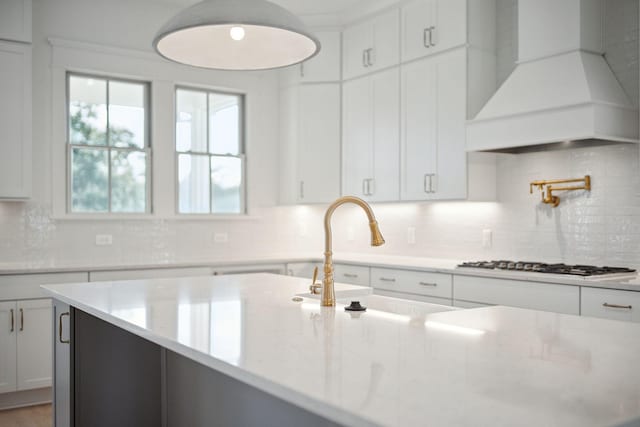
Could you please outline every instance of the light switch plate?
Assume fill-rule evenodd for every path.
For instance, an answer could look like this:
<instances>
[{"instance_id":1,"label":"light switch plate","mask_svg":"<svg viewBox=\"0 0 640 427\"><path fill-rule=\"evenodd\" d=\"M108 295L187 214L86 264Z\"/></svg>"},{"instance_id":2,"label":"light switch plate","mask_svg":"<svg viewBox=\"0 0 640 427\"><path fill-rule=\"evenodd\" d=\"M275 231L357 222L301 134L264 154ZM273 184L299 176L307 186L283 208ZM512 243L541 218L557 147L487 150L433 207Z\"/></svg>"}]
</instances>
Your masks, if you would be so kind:
<instances>
[{"instance_id":1,"label":"light switch plate","mask_svg":"<svg viewBox=\"0 0 640 427\"><path fill-rule=\"evenodd\" d=\"M484 229L482 232L482 247L486 249L488 249L492 247L492 230L490 229Z\"/></svg>"},{"instance_id":2,"label":"light switch plate","mask_svg":"<svg viewBox=\"0 0 640 427\"><path fill-rule=\"evenodd\" d=\"M229 239L228 237L228 233L224 232L220 233L214 233L214 242L217 243L227 243Z\"/></svg>"}]
</instances>

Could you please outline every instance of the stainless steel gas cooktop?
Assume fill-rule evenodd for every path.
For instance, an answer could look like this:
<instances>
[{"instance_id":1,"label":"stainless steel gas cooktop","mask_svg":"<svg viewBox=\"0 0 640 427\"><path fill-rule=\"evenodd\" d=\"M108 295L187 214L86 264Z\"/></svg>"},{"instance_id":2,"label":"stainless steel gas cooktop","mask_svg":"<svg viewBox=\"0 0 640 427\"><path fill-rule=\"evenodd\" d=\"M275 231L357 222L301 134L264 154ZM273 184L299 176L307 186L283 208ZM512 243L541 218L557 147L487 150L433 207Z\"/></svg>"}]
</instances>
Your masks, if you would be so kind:
<instances>
[{"instance_id":1,"label":"stainless steel gas cooktop","mask_svg":"<svg viewBox=\"0 0 640 427\"><path fill-rule=\"evenodd\" d=\"M577 276L585 278L590 278L602 280L610 278L633 278L637 274L635 269L620 267L611 267L607 266L601 267L586 265L549 264L540 262L499 260L495 261L462 262L457 268L471 269L494 270L513 271L530 272L561 275Z\"/></svg>"}]
</instances>

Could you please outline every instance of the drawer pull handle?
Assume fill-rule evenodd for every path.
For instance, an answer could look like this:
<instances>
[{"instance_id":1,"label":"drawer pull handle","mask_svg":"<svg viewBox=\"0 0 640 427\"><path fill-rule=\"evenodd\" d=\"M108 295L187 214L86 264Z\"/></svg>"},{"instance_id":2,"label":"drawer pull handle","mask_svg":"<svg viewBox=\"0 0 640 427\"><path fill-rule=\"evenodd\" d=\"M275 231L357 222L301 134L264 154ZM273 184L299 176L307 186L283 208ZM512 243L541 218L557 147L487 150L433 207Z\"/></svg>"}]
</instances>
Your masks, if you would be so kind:
<instances>
[{"instance_id":1,"label":"drawer pull handle","mask_svg":"<svg viewBox=\"0 0 640 427\"><path fill-rule=\"evenodd\" d=\"M11 324L10 332L14 332L15 328L15 322L14 313L14 309L10 309L10 326Z\"/></svg>"},{"instance_id":2,"label":"drawer pull handle","mask_svg":"<svg viewBox=\"0 0 640 427\"><path fill-rule=\"evenodd\" d=\"M357 274L347 273L343 273L343 276L349 278L357 278L358 276Z\"/></svg>"},{"instance_id":3,"label":"drawer pull handle","mask_svg":"<svg viewBox=\"0 0 640 427\"><path fill-rule=\"evenodd\" d=\"M394 282L397 280L394 278L390 278L380 277L379 279L380 281L389 282Z\"/></svg>"},{"instance_id":4,"label":"drawer pull handle","mask_svg":"<svg viewBox=\"0 0 640 427\"><path fill-rule=\"evenodd\" d=\"M419 285L423 286L436 287L437 287L437 283L421 282L419 282Z\"/></svg>"},{"instance_id":5,"label":"drawer pull handle","mask_svg":"<svg viewBox=\"0 0 640 427\"><path fill-rule=\"evenodd\" d=\"M23 331L24 329L24 312L22 308L19 309L20 313L20 319L21 323L20 327L20 331Z\"/></svg>"},{"instance_id":6,"label":"drawer pull handle","mask_svg":"<svg viewBox=\"0 0 640 427\"><path fill-rule=\"evenodd\" d=\"M63 316L68 316L71 314L68 312L63 312L65 313L61 313L59 317L59 339L60 343L67 344L71 341L69 339L65 340L63 338L63 327L62 320Z\"/></svg>"},{"instance_id":7,"label":"drawer pull handle","mask_svg":"<svg viewBox=\"0 0 640 427\"><path fill-rule=\"evenodd\" d=\"M630 310L632 309L632 305L624 305L610 304L605 302L604 304L603 302L603 307L613 308L620 309L626 309Z\"/></svg>"}]
</instances>

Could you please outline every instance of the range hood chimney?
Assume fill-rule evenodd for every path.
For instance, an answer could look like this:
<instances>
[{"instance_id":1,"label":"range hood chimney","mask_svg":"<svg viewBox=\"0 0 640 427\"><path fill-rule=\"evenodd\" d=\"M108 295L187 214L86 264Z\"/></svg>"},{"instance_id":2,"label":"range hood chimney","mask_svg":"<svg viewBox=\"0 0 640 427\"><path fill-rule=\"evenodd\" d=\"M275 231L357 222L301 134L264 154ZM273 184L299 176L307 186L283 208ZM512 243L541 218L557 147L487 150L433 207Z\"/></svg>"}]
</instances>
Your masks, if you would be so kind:
<instances>
[{"instance_id":1,"label":"range hood chimney","mask_svg":"<svg viewBox=\"0 0 640 427\"><path fill-rule=\"evenodd\" d=\"M624 142L639 143L638 111L631 103L603 56L603 0L518 0L519 48L517 67L474 119L467 123L467 150L505 152L538 151L558 146L574 146Z\"/></svg>"}]
</instances>

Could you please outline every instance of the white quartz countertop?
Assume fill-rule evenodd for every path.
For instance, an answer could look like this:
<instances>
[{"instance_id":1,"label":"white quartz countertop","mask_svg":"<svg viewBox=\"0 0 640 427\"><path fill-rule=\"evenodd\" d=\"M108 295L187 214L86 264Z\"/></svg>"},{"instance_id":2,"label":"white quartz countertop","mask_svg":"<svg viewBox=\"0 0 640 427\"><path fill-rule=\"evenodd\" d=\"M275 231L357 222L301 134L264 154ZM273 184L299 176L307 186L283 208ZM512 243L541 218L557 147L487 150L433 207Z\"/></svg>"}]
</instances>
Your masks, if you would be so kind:
<instances>
[{"instance_id":1,"label":"white quartz countertop","mask_svg":"<svg viewBox=\"0 0 640 427\"><path fill-rule=\"evenodd\" d=\"M636 324L503 307L452 311L447 307L375 296L359 297L371 308L360 316L347 314L342 308L321 308L316 300L292 301L293 295L307 291L308 280L268 274L52 285L43 286L47 294L144 338L336 422L351 426L521 426L607 426L640 419L640 371L637 367L640 350L640 325ZM337 286L338 299L343 291L354 292L358 287Z\"/></svg>"}]
</instances>

